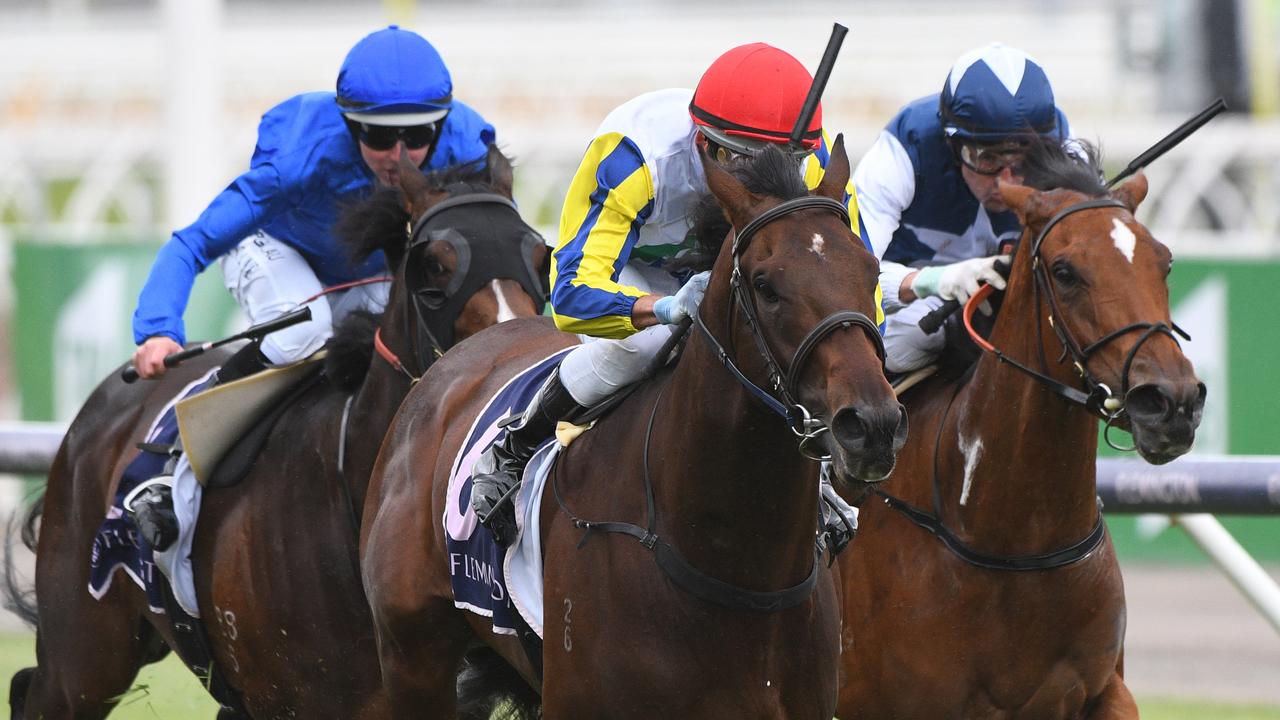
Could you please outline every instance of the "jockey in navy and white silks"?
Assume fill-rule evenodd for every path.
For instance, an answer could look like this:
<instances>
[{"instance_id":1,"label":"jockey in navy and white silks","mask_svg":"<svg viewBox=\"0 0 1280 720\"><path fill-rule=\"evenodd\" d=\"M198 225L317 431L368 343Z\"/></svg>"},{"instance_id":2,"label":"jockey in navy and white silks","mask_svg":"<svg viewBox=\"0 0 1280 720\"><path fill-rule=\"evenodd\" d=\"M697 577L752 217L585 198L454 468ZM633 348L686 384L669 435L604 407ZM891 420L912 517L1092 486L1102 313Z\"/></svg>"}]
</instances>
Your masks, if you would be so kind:
<instances>
[{"instance_id":1,"label":"jockey in navy and white silks","mask_svg":"<svg viewBox=\"0 0 1280 720\"><path fill-rule=\"evenodd\" d=\"M386 273L385 260L380 251L354 267L331 231L344 201L368 192L377 183L394 184L401 147L423 171L483 160L496 132L477 112L452 98L451 75L436 50L418 34L392 26L367 35L349 51L338 75L337 92L311 92L292 97L268 111L261 119L257 144L248 169L219 194L193 224L176 232L160 251L140 296L134 317L135 363L142 378L164 373L163 356L179 350L186 337L182 318L196 274L220 257L225 283L254 325L293 309L326 286ZM330 335L333 318L329 298L311 302L313 320L267 336L261 347L267 361L277 364L295 361L315 352ZM363 305L378 311L385 303L385 285L358 287L340 308Z\"/></svg>"},{"instance_id":2,"label":"jockey in navy and white silks","mask_svg":"<svg viewBox=\"0 0 1280 720\"><path fill-rule=\"evenodd\" d=\"M599 127L567 192L551 271L553 315L558 328L593 338L569 353L523 415L500 442L483 455L473 468L472 507L501 544L514 540L514 518L504 497L515 485L533 450L553 432L556 422L597 403L639 379L682 320L693 315L705 289L709 272L686 278L670 269L670 261L695 245L690 232L690 214L708 190L698 149L721 161L755 154L770 145L785 147L813 78L798 60L778 48L758 43L737 47L718 58L703 75L696 90L668 89L642 95L613 110ZM829 156L819 107L807 128L796 166L811 189L820 182ZM856 229L857 204L850 184L847 204Z\"/></svg>"},{"instance_id":3,"label":"jockey in navy and white silks","mask_svg":"<svg viewBox=\"0 0 1280 720\"><path fill-rule=\"evenodd\" d=\"M945 332L926 335L916 324L926 314L950 298L965 302L982 281L1004 288L1004 281L994 268L1002 244L1016 239L1022 229L999 195L996 181L1018 182L1019 144L1031 133L1063 143L1069 136L1067 120L1055 104L1052 88L1041 65L1021 51L995 43L961 55L949 73L942 92L908 103L887 125L854 172L864 239L881 260L880 284L884 292L886 367L889 372L905 372L927 365L944 349Z\"/></svg>"}]
</instances>

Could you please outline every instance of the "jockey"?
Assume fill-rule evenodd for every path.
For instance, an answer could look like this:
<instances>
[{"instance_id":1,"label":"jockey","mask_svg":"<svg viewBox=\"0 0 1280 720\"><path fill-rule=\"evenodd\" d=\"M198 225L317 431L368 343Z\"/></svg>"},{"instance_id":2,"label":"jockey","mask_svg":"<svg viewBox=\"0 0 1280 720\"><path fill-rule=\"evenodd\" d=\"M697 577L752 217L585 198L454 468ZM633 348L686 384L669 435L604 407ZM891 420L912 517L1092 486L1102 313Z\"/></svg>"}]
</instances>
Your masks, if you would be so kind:
<instances>
[{"instance_id":1,"label":"jockey","mask_svg":"<svg viewBox=\"0 0 1280 720\"><path fill-rule=\"evenodd\" d=\"M948 300L966 301L983 281L1003 290L1006 282L996 269L1002 244L1016 240L1022 229L998 193L998 181L1020 182L1021 145L1034 134L1052 142L1065 142L1070 135L1065 115L1055 105L1052 88L1040 64L1021 51L995 43L963 54L951 69L942 92L909 103L892 119L857 166L854 177L864 238L881 260L880 282L884 292L886 369L895 374L920 368L936 359L948 342L944 331L927 335L917 326L922 317Z\"/></svg>"},{"instance_id":2,"label":"jockey","mask_svg":"<svg viewBox=\"0 0 1280 720\"><path fill-rule=\"evenodd\" d=\"M501 441L483 454L473 467L472 508L500 544L507 545L515 538L514 513L508 499L534 450L553 433L556 423L598 403L637 380L684 319L693 316L707 286L709 271L682 278L670 261L694 247L689 217L708 189L699 151L721 162L755 154L771 145L792 152L809 188L818 186L829 156L819 107L808 124L800 151L790 151L786 143L814 79L789 53L762 43L734 47L712 63L695 90L669 89L644 94L616 108L603 121L570 185L562 212L558 244L553 254L551 303L557 327L593 339L570 352ZM849 214L856 219L857 208L850 185Z\"/></svg>"},{"instance_id":3,"label":"jockey","mask_svg":"<svg viewBox=\"0 0 1280 720\"><path fill-rule=\"evenodd\" d=\"M337 92L302 93L281 103L264 114L249 169L219 194L193 224L176 232L158 253L133 316L134 339L139 345L133 361L141 378L153 378L165 373L164 356L180 351L185 338L182 317L196 275L219 257L225 283L253 325L300 307L303 300L318 295L325 286L386 274L386 260L380 251L354 267L331 231L343 202L378 185L396 185L401 152L425 172L461 163L483 161L496 135L493 127L469 107L453 99L450 73L434 47L417 33L391 25L360 40L348 53L337 76ZM386 303L386 285L373 283L311 300L312 319L272 334L243 348L220 369L218 382L226 382L261 370L265 365L291 363L313 354L330 337L334 322L355 308L380 312ZM166 485L155 484L133 501L137 524L156 551L165 549L176 533Z\"/></svg>"}]
</instances>

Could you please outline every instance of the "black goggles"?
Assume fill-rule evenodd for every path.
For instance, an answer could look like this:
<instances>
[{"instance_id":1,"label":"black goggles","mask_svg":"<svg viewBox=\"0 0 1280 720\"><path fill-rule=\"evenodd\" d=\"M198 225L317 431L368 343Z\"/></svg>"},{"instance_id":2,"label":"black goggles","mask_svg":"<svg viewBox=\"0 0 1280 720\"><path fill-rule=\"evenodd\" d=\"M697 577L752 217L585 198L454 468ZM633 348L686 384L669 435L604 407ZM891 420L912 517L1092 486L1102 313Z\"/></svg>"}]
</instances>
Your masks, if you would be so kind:
<instances>
[{"instance_id":1,"label":"black goggles","mask_svg":"<svg viewBox=\"0 0 1280 720\"><path fill-rule=\"evenodd\" d=\"M393 126L377 125L361 122L355 122L356 131L359 141L370 149L380 151L389 150L402 141L408 150L417 150L431 145L438 136L439 121L411 126Z\"/></svg>"},{"instance_id":2,"label":"black goggles","mask_svg":"<svg viewBox=\"0 0 1280 720\"><path fill-rule=\"evenodd\" d=\"M1025 146L1017 143L1008 143L996 145L984 145L962 142L954 142L956 158L973 172L984 175L998 175L1004 168L1009 168L1016 173L1020 170L1025 154Z\"/></svg>"}]
</instances>

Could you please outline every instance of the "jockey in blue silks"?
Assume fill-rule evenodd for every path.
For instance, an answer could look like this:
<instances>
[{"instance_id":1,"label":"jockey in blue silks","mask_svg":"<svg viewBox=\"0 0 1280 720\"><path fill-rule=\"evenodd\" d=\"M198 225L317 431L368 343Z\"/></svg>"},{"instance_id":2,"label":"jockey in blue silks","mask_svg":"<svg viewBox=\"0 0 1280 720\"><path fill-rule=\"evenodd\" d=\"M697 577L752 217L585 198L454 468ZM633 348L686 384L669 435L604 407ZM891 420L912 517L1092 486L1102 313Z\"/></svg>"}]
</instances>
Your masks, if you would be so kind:
<instances>
[{"instance_id":1,"label":"jockey in blue silks","mask_svg":"<svg viewBox=\"0 0 1280 720\"><path fill-rule=\"evenodd\" d=\"M386 274L386 260L380 251L354 266L332 230L344 202L366 195L377 185L396 185L401 151L424 172L462 163L483 162L496 134L493 127L469 107L453 99L451 75L435 48L418 34L393 25L364 37L349 51L338 74L336 92L303 93L281 103L264 114L249 168L218 195L193 224L174 233L156 258L134 314L135 364L141 378L154 378L164 373L163 357L181 350L186 337L182 319L196 275L219 258L225 283L253 325L301 307L303 301L320 294L322 287ZM331 335L334 323L355 308L380 312L386 303L387 285L379 283L354 287L309 301L313 319L267 336L260 344L248 344L219 370L219 383L248 375L268 365L294 362L315 353ZM176 529L169 506L168 486L158 482L132 503L139 528L158 553L172 543Z\"/></svg>"},{"instance_id":2,"label":"jockey in blue silks","mask_svg":"<svg viewBox=\"0 0 1280 720\"><path fill-rule=\"evenodd\" d=\"M947 332L939 331L926 335L917 325L922 317L951 298L965 303L983 281L1003 290L1005 281L995 268L1003 244L1016 240L1022 229L998 193L998 181L1020 182L1021 145L1033 134L1054 142L1066 142L1070 135L1066 118L1055 104L1052 88L1041 65L1020 50L994 44L965 53L952 68L941 93L910 102L891 120L857 166L854 177L864 238L881 260L880 283L884 294L886 369L896 374L920 368L936 359L946 345Z\"/></svg>"}]
</instances>

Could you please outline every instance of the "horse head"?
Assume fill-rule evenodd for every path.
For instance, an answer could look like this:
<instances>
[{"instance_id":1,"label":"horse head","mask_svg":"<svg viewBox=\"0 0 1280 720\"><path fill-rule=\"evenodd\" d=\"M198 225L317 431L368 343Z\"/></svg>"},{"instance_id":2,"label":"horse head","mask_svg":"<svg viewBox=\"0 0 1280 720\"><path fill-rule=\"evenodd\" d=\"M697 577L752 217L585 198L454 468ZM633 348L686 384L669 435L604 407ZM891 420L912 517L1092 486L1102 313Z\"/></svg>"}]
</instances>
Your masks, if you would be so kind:
<instances>
[{"instance_id":1,"label":"horse head","mask_svg":"<svg viewBox=\"0 0 1280 720\"><path fill-rule=\"evenodd\" d=\"M852 231L844 205L850 168L841 137L836 139L823 181L811 196L794 161L772 147L754 160L724 167L704 155L702 160L710 189L735 230L721 246L701 312L702 318L725 318L717 326L745 372L789 408L789 422L808 453L822 447L841 480L871 483L887 479L907 436L906 410L897 402L882 372L883 348L875 322L878 262Z\"/></svg>"},{"instance_id":2,"label":"horse head","mask_svg":"<svg viewBox=\"0 0 1280 720\"><path fill-rule=\"evenodd\" d=\"M1181 332L1171 321L1167 280L1172 264L1171 253L1133 215L1148 191L1147 180L1140 172L1108 194L1098 179L1096 155L1089 147L1087 161L1046 147L1028 154L1031 174L1044 179L1034 185L1058 189L1046 190L1001 183L1001 195L1026 228L1014 264L1006 297L1035 298L1036 325L1040 338L1054 331L1062 344L1061 360L1071 359L1069 370L1057 369L1068 385L1082 381L1107 421L1132 432L1138 452L1150 463L1163 464L1189 451L1202 413L1206 391L1174 336ZM1042 364L1045 345L1040 343Z\"/></svg>"},{"instance_id":3,"label":"horse head","mask_svg":"<svg viewBox=\"0 0 1280 720\"><path fill-rule=\"evenodd\" d=\"M548 251L541 237L521 219L512 200L512 166L506 157L492 145L483 165L474 162L423 176L402 154L398 188L382 188L372 199L346 212L339 230L357 260L382 249L394 274L381 340L402 354L407 346L416 354L419 373L437 356L459 341L491 325L512 318L538 315L545 303Z\"/></svg>"}]
</instances>

